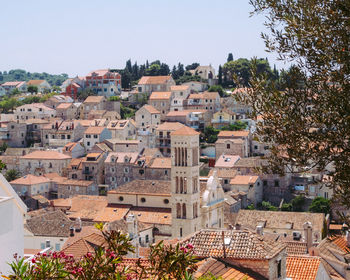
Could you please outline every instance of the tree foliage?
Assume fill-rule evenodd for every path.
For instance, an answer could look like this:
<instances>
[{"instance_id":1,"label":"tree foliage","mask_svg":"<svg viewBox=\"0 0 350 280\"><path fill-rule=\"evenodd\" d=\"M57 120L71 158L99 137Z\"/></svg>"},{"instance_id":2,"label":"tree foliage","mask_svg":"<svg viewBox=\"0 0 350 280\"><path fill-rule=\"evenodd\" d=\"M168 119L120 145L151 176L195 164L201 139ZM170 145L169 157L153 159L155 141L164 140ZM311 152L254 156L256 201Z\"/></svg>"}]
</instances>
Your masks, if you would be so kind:
<instances>
[{"instance_id":1,"label":"tree foliage","mask_svg":"<svg viewBox=\"0 0 350 280\"><path fill-rule=\"evenodd\" d=\"M11 169L7 171L6 170L5 177L8 182L10 182L14 180L19 178L20 177L20 173L16 170L15 169Z\"/></svg>"},{"instance_id":2,"label":"tree foliage","mask_svg":"<svg viewBox=\"0 0 350 280\"><path fill-rule=\"evenodd\" d=\"M329 214L331 209L331 207L330 200L326 199L322 197L316 197L312 202L309 208L309 210L310 212L319 213Z\"/></svg>"},{"instance_id":3,"label":"tree foliage","mask_svg":"<svg viewBox=\"0 0 350 280\"><path fill-rule=\"evenodd\" d=\"M333 177L328 186L333 187L335 198L346 207L350 209L350 140L350 41L349 17L350 11L350 2L346 0L325 1L317 0L299 1L251 0L255 15L262 13L266 15L266 20L265 24L270 31L270 35L262 34L268 51L277 53L281 60L293 63L293 67L289 71L287 76L281 82L284 89L282 93L277 82L270 80L262 73L258 73L257 60L251 62L253 64L250 83L251 89L243 99L253 106L253 116L261 115L263 119L257 127L257 132L262 141L277 144L271 149L270 164L270 172L283 174L287 165L290 172L298 172L316 169Z\"/></svg>"},{"instance_id":4,"label":"tree foliage","mask_svg":"<svg viewBox=\"0 0 350 280\"><path fill-rule=\"evenodd\" d=\"M103 230L103 225L98 225L105 240L104 246L97 246L92 254L89 252L80 259L74 259L72 255L67 255L63 252L58 252L38 254L29 262L15 255L15 260L10 264L12 272L7 279L34 279L38 280L53 279L72 279L76 280L97 279L108 280L149 279L168 280L172 279L187 280L193 279L192 274L196 271L198 259L193 255L193 247L190 243L183 247L179 245L173 246L172 245L166 246L161 242L154 245L150 246L150 252L146 262L142 262L139 258L134 267L129 267L124 264L123 261L127 254L135 251L128 236L118 231L107 231ZM200 278L203 279L217 279L211 275L210 278Z\"/></svg>"}]
</instances>

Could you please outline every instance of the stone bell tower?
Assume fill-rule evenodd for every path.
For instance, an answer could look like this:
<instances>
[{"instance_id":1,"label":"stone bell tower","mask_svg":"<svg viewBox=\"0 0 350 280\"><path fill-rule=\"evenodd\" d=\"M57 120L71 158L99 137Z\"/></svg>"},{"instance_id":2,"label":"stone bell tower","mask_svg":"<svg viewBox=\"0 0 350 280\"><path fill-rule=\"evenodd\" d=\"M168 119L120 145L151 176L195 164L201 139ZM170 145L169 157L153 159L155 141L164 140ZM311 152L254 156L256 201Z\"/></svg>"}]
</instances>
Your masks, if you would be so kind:
<instances>
[{"instance_id":1,"label":"stone bell tower","mask_svg":"<svg viewBox=\"0 0 350 280\"><path fill-rule=\"evenodd\" d=\"M200 208L199 170L199 133L193 129L186 126L176 131L171 133L171 160L172 164L171 175L171 190L172 224L172 238L181 238L190 234L200 229L201 225Z\"/></svg>"}]
</instances>

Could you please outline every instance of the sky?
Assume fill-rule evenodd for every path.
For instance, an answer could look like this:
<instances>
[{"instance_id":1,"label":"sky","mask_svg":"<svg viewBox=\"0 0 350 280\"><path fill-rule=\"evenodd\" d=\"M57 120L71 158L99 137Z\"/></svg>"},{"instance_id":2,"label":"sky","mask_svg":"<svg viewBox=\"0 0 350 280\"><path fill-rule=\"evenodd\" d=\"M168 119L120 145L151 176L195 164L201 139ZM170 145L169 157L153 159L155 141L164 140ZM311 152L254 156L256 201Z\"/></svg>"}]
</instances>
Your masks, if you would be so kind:
<instances>
[{"instance_id":1,"label":"sky","mask_svg":"<svg viewBox=\"0 0 350 280\"><path fill-rule=\"evenodd\" d=\"M131 59L133 63L143 64L147 60L151 62L158 59L166 63L171 67L179 62L185 65L197 62L203 65L211 64L217 69L219 64L225 64L228 53L232 52L234 58L268 57L271 65L276 64L277 68L288 67L282 62L277 60L276 55L265 52L265 45L260 36L261 32L266 31L263 24L265 18L261 15L250 17L251 7L248 0L91 0L0 0L1 13L0 20L0 71L15 69L24 69L31 72L45 72L53 74L66 73L70 76L85 75L93 70L109 68L124 68L126 60Z\"/></svg>"}]
</instances>

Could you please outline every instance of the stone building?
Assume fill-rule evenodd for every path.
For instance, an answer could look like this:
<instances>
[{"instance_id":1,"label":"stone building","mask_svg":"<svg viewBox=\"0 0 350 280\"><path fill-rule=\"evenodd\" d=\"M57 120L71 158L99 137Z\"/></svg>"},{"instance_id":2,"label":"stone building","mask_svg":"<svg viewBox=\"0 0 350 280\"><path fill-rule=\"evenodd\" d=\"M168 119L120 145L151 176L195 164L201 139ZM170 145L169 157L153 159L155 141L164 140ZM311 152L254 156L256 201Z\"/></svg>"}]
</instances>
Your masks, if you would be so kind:
<instances>
[{"instance_id":1,"label":"stone building","mask_svg":"<svg viewBox=\"0 0 350 280\"><path fill-rule=\"evenodd\" d=\"M107 139L111 139L111 134L110 130L107 129L107 127L99 126L91 126L85 130L84 135L83 142L85 147L87 151L91 150L91 148L95 146L95 144L102 142Z\"/></svg>"},{"instance_id":2,"label":"stone building","mask_svg":"<svg viewBox=\"0 0 350 280\"><path fill-rule=\"evenodd\" d=\"M73 120L78 118L79 116L79 108L73 103L60 103L56 108L56 116L61 118L64 120Z\"/></svg>"},{"instance_id":3,"label":"stone building","mask_svg":"<svg viewBox=\"0 0 350 280\"><path fill-rule=\"evenodd\" d=\"M182 124L177 122L165 122L161 124L156 128L156 146L161 152L164 156L170 156L171 152L171 138L170 136L171 132L175 131L183 127L185 127L186 126Z\"/></svg>"},{"instance_id":4,"label":"stone building","mask_svg":"<svg viewBox=\"0 0 350 280\"><path fill-rule=\"evenodd\" d=\"M93 181L98 184L104 184L105 179L104 172L104 162L106 158L107 154L105 153L90 153L85 157L84 157L81 163L82 172L83 176L83 180Z\"/></svg>"},{"instance_id":5,"label":"stone building","mask_svg":"<svg viewBox=\"0 0 350 280\"><path fill-rule=\"evenodd\" d=\"M51 118L56 116L56 110L46 106L42 103L33 103L31 104L27 104L17 107L14 112L16 120L41 119L46 119Z\"/></svg>"},{"instance_id":6,"label":"stone building","mask_svg":"<svg viewBox=\"0 0 350 280\"><path fill-rule=\"evenodd\" d=\"M215 149L216 159L223 155L237 155L241 157L247 157L249 152L248 146L246 144L244 140L240 139L237 139L231 138L229 139L218 139L215 143Z\"/></svg>"},{"instance_id":7,"label":"stone building","mask_svg":"<svg viewBox=\"0 0 350 280\"><path fill-rule=\"evenodd\" d=\"M176 84L174 80L171 76L143 76L138 83L137 88L139 93L147 93L149 94L153 92L161 92L170 91L171 86L177 85Z\"/></svg>"},{"instance_id":8,"label":"stone building","mask_svg":"<svg viewBox=\"0 0 350 280\"><path fill-rule=\"evenodd\" d=\"M157 109L161 114L161 120L163 120L166 118L165 117L170 110L170 108L172 101L173 95L172 97L172 92L168 91L166 92L152 92L152 93L149 98L149 105L150 105Z\"/></svg>"},{"instance_id":9,"label":"stone building","mask_svg":"<svg viewBox=\"0 0 350 280\"><path fill-rule=\"evenodd\" d=\"M150 127L154 127L160 124L160 111L158 110L154 107L146 104L137 111L136 110L135 117L136 127L139 129L145 129Z\"/></svg>"},{"instance_id":10,"label":"stone building","mask_svg":"<svg viewBox=\"0 0 350 280\"><path fill-rule=\"evenodd\" d=\"M127 120L113 120L108 123L107 128L110 132L111 133L111 137L109 137L113 139L128 140L135 139L136 135L136 125L134 120L130 119L125 119Z\"/></svg>"}]
</instances>

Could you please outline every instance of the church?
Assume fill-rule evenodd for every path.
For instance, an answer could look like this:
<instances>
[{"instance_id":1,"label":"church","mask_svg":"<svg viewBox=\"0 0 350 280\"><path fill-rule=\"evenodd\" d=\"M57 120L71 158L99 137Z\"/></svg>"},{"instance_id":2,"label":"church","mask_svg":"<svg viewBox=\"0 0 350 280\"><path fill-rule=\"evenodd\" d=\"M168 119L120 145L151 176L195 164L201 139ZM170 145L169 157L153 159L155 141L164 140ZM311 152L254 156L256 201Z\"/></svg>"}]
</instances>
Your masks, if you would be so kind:
<instances>
[{"instance_id":1,"label":"church","mask_svg":"<svg viewBox=\"0 0 350 280\"><path fill-rule=\"evenodd\" d=\"M123 215L130 224L140 224L144 227L152 227L152 237L148 239L154 241L164 239L183 238L205 228L223 228L224 224L224 192L217 177L215 171L211 177L200 180L199 141L199 133L191 128L185 126L171 133L171 181L139 180L135 180L108 192L108 207L113 209L115 213L123 211ZM132 235L139 236L139 228ZM132 228L128 227L129 233L133 231Z\"/></svg>"}]
</instances>

